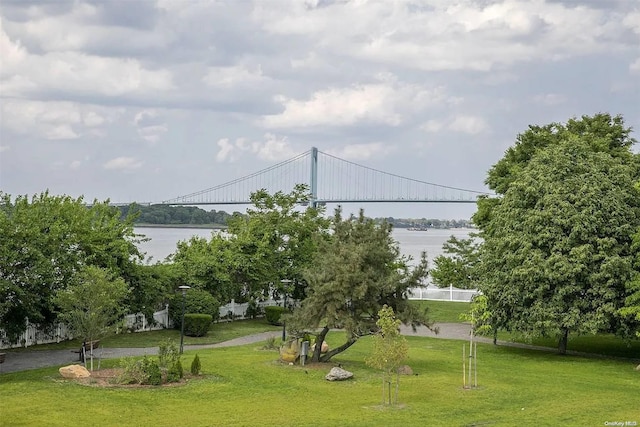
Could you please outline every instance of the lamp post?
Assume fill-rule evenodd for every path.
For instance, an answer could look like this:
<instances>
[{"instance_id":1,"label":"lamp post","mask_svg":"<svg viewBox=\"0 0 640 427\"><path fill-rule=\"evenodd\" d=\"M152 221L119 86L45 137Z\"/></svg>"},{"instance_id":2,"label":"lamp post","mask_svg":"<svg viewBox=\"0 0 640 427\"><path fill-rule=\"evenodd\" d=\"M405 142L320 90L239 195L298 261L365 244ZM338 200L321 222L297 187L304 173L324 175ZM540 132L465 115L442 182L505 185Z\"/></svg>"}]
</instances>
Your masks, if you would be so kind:
<instances>
[{"instance_id":1,"label":"lamp post","mask_svg":"<svg viewBox=\"0 0 640 427\"><path fill-rule=\"evenodd\" d=\"M182 305L182 319L181 326L180 347L180 354L184 353L183 352L184 325L185 311L186 294L187 290L191 288L190 287L185 285L182 285L178 287L181 290L183 298Z\"/></svg>"},{"instance_id":2,"label":"lamp post","mask_svg":"<svg viewBox=\"0 0 640 427\"><path fill-rule=\"evenodd\" d=\"M282 279L281 282L283 285L283 306L286 311L287 306L287 302L288 288L289 284L293 281L289 279ZM286 323L283 319L282 324L283 324L282 335L282 341L284 342L286 339Z\"/></svg>"}]
</instances>

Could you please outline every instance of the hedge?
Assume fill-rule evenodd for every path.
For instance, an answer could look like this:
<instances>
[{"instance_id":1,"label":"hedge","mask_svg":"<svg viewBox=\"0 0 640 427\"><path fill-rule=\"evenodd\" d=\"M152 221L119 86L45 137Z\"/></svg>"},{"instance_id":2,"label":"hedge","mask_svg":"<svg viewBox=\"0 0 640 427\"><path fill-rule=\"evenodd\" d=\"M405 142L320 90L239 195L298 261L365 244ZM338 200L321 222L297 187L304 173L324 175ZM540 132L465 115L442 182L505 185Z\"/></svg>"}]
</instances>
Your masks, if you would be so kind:
<instances>
[{"instance_id":1,"label":"hedge","mask_svg":"<svg viewBox=\"0 0 640 427\"><path fill-rule=\"evenodd\" d=\"M184 319L184 334L188 336L200 337L206 335L212 323L212 315L207 314L186 313Z\"/></svg>"}]
</instances>

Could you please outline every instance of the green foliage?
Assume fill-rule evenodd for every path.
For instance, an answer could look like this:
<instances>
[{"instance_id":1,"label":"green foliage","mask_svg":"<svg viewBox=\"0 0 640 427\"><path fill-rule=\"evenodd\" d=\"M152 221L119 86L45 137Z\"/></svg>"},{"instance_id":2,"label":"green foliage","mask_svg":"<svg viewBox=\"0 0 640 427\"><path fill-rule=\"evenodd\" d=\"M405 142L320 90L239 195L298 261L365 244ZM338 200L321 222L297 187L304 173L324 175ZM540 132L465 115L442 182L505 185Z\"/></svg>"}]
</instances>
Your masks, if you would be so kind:
<instances>
[{"instance_id":1,"label":"green foliage","mask_svg":"<svg viewBox=\"0 0 640 427\"><path fill-rule=\"evenodd\" d=\"M180 358L167 370L166 381L167 383L179 382L183 378L184 374L182 364Z\"/></svg>"},{"instance_id":2,"label":"green foliage","mask_svg":"<svg viewBox=\"0 0 640 427\"><path fill-rule=\"evenodd\" d=\"M375 323L379 329L374 338L372 355L365 359L365 363L370 366L383 372L382 384L382 403L385 404L387 394L385 392L386 387L390 386L395 371L396 382L395 403L398 404L399 377L397 370L408 355L409 346L405 338L400 335L399 329L401 321L396 318L392 308L384 305L378 313L378 319ZM392 403L390 399L390 391L388 404Z\"/></svg>"},{"instance_id":3,"label":"green foliage","mask_svg":"<svg viewBox=\"0 0 640 427\"><path fill-rule=\"evenodd\" d=\"M248 303L247 308L245 312L245 318L255 319L263 314L263 310L261 306L253 299L251 299Z\"/></svg>"},{"instance_id":4,"label":"green foliage","mask_svg":"<svg viewBox=\"0 0 640 427\"><path fill-rule=\"evenodd\" d=\"M158 354L158 363L161 368L166 369L174 365L179 361L181 356L179 352L179 348L177 343L171 339L167 339L160 342L158 346L159 347Z\"/></svg>"},{"instance_id":5,"label":"green foliage","mask_svg":"<svg viewBox=\"0 0 640 427\"><path fill-rule=\"evenodd\" d=\"M199 356L196 354L191 364L190 369L191 374L195 376L200 375L201 369L201 362Z\"/></svg>"},{"instance_id":6,"label":"green foliage","mask_svg":"<svg viewBox=\"0 0 640 427\"><path fill-rule=\"evenodd\" d=\"M475 237L473 233L470 239L459 239L453 236L443 245L443 250L446 255L440 255L434 259L434 267L430 271L433 283L440 287L447 287L451 286L462 289L475 289L478 287L480 278L479 268L480 258L480 244Z\"/></svg>"},{"instance_id":7,"label":"green foliage","mask_svg":"<svg viewBox=\"0 0 640 427\"><path fill-rule=\"evenodd\" d=\"M132 358L126 358L122 359L121 364L123 371L117 381L122 384L161 385L162 383L162 373L157 361L147 356L145 356L141 359L136 360Z\"/></svg>"},{"instance_id":8,"label":"green foliage","mask_svg":"<svg viewBox=\"0 0 640 427\"><path fill-rule=\"evenodd\" d=\"M634 252L631 237L640 225L640 191L632 186L640 177L640 157L629 150L634 141L621 118L600 114L593 117L570 120L566 125L554 124L542 127L531 127L490 171L487 183L502 196L480 200L474 220L481 230L480 236L484 241L481 251L482 267L481 289L487 300L493 326L534 336L557 336L561 350L566 349L567 333L589 334L611 331L623 333L630 328L620 323L619 310L625 305L626 284L632 281Z\"/></svg>"},{"instance_id":9,"label":"green foliage","mask_svg":"<svg viewBox=\"0 0 640 427\"><path fill-rule=\"evenodd\" d=\"M207 291L202 289L192 288L187 291L184 299L185 313L204 314L210 315L212 319L217 320L219 317L220 302ZM175 328L180 328L181 324L181 318L183 310L183 295L179 292L174 292L169 298L169 315L173 322Z\"/></svg>"},{"instance_id":10,"label":"green foliage","mask_svg":"<svg viewBox=\"0 0 640 427\"><path fill-rule=\"evenodd\" d=\"M488 308L487 297L483 295L476 295L471 302L469 311L461 314L460 319L471 323L471 326L474 333L480 335L487 335L493 332L492 323L492 315Z\"/></svg>"},{"instance_id":11,"label":"green foliage","mask_svg":"<svg viewBox=\"0 0 640 427\"><path fill-rule=\"evenodd\" d=\"M212 321L211 315L205 314L186 313L184 319L184 334L188 336L200 337L206 335L211 325Z\"/></svg>"},{"instance_id":12,"label":"green foliage","mask_svg":"<svg viewBox=\"0 0 640 427\"><path fill-rule=\"evenodd\" d=\"M195 237L186 242L180 242L173 259L181 281L190 286L206 290L223 302L233 298L237 303L267 298L275 290L279 296L290 295L296 298L303 297L306 284L302 278L302 271L309 263L317 247L316 241L312 236L326 231L327 221L322 217L323 209L308 207L301 211L300 204L309 201L309 190L303 185L297 185L289 195L279 192L272 195L263 190L253 193L251 199L254 207L249 209L246 215L235 215L229 220L227 233L214 233L210 240ZM281 279L292 280L293 289L284 289Z\"/></svg>"},{"instance_id":13,"label":"green foliage","mask_svg":"<svg viewBox=\"0 0 640 427\"><path fill-rule=\"evenodd\" d=\"M30 198L21 195L14 199L0 192L0 280L0 322L12 341L25 330L25 320L44 326L51 325L56 317L56 307L52 300L53 296L71 282L79 269L89 265L108 269L128 282L136 262L141 258L135 244L138 238L133 231L133 217L129 216L124 220L120 220L120 212L106 203L95 202L88 208L82 198L74 199L67 196L52 196L45 192Z\"/></svg>"},{"instance_id":14,"label":"green foliage","mask_svg":"<svg viewBox=\"0 0 640 427\"><path fill-rule=\"evenodd\" d=\"M264 308L265 312L265 317L268 323L274 325L282 325L280 318L282 314L286 311L284 307L280 306L268 306Z\"/></svg>"},{"instance_id":15,"label":"green foliage","mask_svg":"<svg viewBox=\"0 0 640 427\"><path fill-rule=\"evenodd\" d=\"M60 309L59 319L68 326L76 337L80 337L85 341L93 341L106 335L111 327L123 317L123 302L129 291L126 283L120 278L114 278L110 272L102 268L91 266L87 266L71 278L72 282L65 288L58 291L52 300Z\"/></svg>"},{"instance_id":16,"label":"green foliage","mask_svg":"<svg viewBox=\"0 0 640 427\"><path fill-rule=\"evenodd\" d=\"M311 268L306 270L305 278L309 285L308 296L286 321L291 330L299 332L321 328L316 341L321 343L331 328L344 328L347 342L321 355L319 345L314 352L312 361L326 361L353 345L361 336L369 334L375 327L379 311L385 304L393 309L403 323L430 325L425 314L417 311L414 305L408 304L408 289L424 286L422 282L427 274L427 263L425 253L416 267L411 267L408 259L400 254L398 244L392 237L390 224L376 224L373 220L365 218L362 211L358 217L352 216L344 220L338 208L332 222L332 236L319 242L319 249Z\"/></svg>"}]
</instances>

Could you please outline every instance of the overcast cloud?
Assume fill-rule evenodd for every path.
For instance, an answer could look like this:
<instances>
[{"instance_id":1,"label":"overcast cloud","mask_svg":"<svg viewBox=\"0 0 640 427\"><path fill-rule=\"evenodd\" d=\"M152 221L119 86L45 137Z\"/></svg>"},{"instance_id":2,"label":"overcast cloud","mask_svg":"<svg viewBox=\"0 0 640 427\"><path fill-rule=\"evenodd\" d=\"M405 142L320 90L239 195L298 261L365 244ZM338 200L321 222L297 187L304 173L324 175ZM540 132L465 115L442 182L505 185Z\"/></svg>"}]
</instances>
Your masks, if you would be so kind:
<instances>
[{"instance_id":1,"label":"overcast cloud","mask_svg":"<svg viewBox=\"0 0 640 427\"><path fill-rule=\"evenodd\" d=\"M483 191L486 172L529 124L542 124L600 111L623 115L640 140L640 2L635 0L552 1L422 0L313 0L197 1L175 0L65 1L3 0L0 6L0 190L10 194L34 194L49 188L51 193L119 201L159 201L224 183L308 151L311 147L374 168L420 180ZM473 205L364 205L368 215L467 218L473 211Z\"/></svg>"}]
</instances>

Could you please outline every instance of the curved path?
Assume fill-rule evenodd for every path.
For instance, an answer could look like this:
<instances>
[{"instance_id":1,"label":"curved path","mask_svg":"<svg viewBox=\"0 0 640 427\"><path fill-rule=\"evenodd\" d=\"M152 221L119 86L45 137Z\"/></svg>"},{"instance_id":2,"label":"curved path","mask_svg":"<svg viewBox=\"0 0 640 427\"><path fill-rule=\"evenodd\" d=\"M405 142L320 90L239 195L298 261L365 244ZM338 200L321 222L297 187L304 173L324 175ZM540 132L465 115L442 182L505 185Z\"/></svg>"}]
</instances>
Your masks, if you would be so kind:
<instances>
[{"instance_id":1,"label":"curved path","mask_svg":"<svg viewBox=\"0 0 640 427\"><path fill-rule=\"evenodd\" d=\"M71 350L61 350L7 351L5 361L0 367L0 374L5 373L67 364L78 363L78 354ZM464 340L469 338L470 330L470 325L465 323L441 323L436 325L438 329L437 334L425 327L420 327L414 332L411 327L401 326L401 333L406 336L418 336L445 339ZM242 337L215 344L201 345L185 345L184 350L191 350L228 347L262 342L271 337L280 337L280 332L272 331ZM119 358L131 356L157 355L159 347L147 347L145 348L104 348L97 351L97 355L104 359ZM504 341L498 341L499 345L533 349L544 351L555 352L556 348L543 347ZM492 338L476 337L476 341L486 343L493 343ZM590 354L568 351L567 354L595 357L600 356Z\"/></svg>"}]
</instances>

